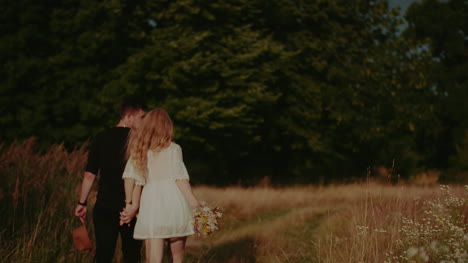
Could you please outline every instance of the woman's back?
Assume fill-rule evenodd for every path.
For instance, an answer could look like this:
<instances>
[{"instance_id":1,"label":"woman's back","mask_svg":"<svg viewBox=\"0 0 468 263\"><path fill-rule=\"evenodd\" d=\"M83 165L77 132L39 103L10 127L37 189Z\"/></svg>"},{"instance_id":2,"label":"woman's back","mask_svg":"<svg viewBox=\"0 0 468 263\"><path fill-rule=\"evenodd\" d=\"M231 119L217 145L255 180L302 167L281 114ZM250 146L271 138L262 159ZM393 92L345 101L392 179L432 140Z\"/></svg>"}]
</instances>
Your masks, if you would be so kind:
<instances>
[{"instance_id":1,"label":"woman's back","mask_svg":"<svg viewBox=\"0 0 468 263\"><path fill-rule=\"evenodd\" d=\"M131 174L130 168L125 176L136 179L138 184L144 185L142 192L140 204L140 211L133 235L136 239L159 238L165 238L179 236L184 236L193 234L193 228L191 212L191 207L178 187L175 183L177 179L189 179L187 171L183 163L181 147L175 143L171 143L168 147L159 152L152 151L148 151L148 173L145 180L135 174ZM127 165L131 167L131 162Z\"/></svg>"},{"instance_id":2,"label":"woman's back","mask_svg":"<svg viewBox=\"0 0 468 263\"><path fill-rule=\"evenodd\" d=\"M148 150L148 165L147 163L148 172L147 183L152 181L169 180L184 179L188 179L188 173L183 162L182 152L181 147L177 144L171 141L171 144L166 148L159 152L156 152L152 150Z\"/></svg>"}]
</instances>

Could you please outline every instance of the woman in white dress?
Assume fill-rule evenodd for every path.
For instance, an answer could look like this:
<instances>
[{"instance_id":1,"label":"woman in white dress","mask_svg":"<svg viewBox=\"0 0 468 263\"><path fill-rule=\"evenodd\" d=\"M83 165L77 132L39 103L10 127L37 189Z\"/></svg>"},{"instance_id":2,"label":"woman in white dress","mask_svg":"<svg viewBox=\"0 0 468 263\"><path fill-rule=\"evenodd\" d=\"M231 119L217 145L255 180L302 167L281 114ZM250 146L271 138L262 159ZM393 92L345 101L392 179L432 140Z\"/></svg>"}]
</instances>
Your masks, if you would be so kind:
<instances>
[{"instance_id":1,"label":"woman in white dress","mask_svg":"<svg viewBox=\"0 0 468 263\"><path fill-rule=\"evenodd\" d=\"M194 234L192 214L192 209L200 206L199 202L192 193L188 173L183 162L181 147L172 141L173 135L173 123L164 109L155 109L146 114L140 128L136 131L130 134L127 152L129 158L123 176L125 181L126 207L121 214L121 223L128 223L135 215L139 208L139 211L134 232L134 239L145 240L147 262L162 262L164 246L164 240L169 238L173 262L182 262L184 254L185 244L187 236Z\"/></svg>"}]
</instances>

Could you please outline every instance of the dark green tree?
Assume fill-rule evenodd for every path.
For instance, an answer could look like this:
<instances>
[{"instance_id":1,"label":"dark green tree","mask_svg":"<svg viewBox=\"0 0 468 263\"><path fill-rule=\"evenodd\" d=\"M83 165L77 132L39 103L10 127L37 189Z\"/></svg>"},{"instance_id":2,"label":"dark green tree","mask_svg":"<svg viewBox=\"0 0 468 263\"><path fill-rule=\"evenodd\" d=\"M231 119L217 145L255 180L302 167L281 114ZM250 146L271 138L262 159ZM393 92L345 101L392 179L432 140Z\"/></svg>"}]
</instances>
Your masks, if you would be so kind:
<instances>
[{"instance_id":1,"label":"dark green tree","mask_svg":"<svg viewBox=\"0 0 468 263\"><path fill-rule=\"evenodd\" d=\"M433 83L433 89L439 96L436 112L442 124L433 128L440 129L440 136L432 142L436 147L437 151L432 161L439 167L451 167L461 171L468 171L468 106L466 102L468 95L468 78L466 73L468 69L468 51L467 47L468 39L468 2L461 0L452 0L446 1L426 0L419 3L412 4L405 15L409 23L405 35L414 39L427 40L431 55L434 62L430 70L429 80Z\"/></svg>"},{"instance_id":2,"label":"dark green tree","mask_svg":"<svg viewBox=\"0 0 468 263\"><path fill-rule=\"evenodd\" d=\"M144 13L141 8L145 1L81 1L77 0L59 1L14 1L2 0L2 4L5 8L1 13L1 33L0 56L2 63L0 86L0 109L4 113L0 118L1 127L7 127L1 138L8 140L36 136L45 141L54 142L64 141L71 145L84 140L101 128L109 125L111 121L115 122L116 116L108 113L115 111L115 107L104 110L100 107L102 99L96 96L98 91L111 80L111 71L125 61L134 50L142 47L145 42L145 32L152 29L148 24Z\"/></svg>"},{"instance_id":3,"label":"dark green tree","mask_svg":"<svg viewBox=\"0 0 468 263\"><path fill-rule=\"evenodd\" d=\"M192 146L192 153L203 152L202 159L216 160L204 169L212 169L226 181L250 178L254 174L271 176L277 181L291 181L291 176L298 180L310 181L329 174L347 176L375 163L392 163L392 157L404 161L403 166L413 166L424 158L416 144L417 130L421 130L431 117L431 92L423 72L429 60L425 52L415 52L419 45L398 37L397 27L401 22L397 10L390 11L384 1L278 1L274 3L262 1L231 1L227 2L197 1L160 2L152 15L157 24L151 44L134 55L116 71L116 79L105 87L106 97L114 97L118 94L141 93L169 110L179 126L178 139Z\"/></svg>"},{"instance_id":4,"label":"dark green tree","mask_svg":"<svg viewBox=\"0 0 468 263\"><path fill-rule=\"evenodd\" d=\"M265 175L277 182L307 182L362 175L367 166L391 163L395 157L406 171L424 164L430 154L422 145L432 134L426 134L428 123L438 124L433 115L434 94L426 70L431 62L419 40L399 36L397 28L402 22L397 10L389 10L384 0L366 1L329 0L307 1L282 0L278 1L253 0L214 1L204 0L157 1L85 1L73 0L57 2L11 1L2 0L6 8L2 15L0 56L3 60L0 83L1 109L0 124L8 128L1 138L7 140L35 135L43 142L64 141L71 145L83 141L116 122L116 102L127 96L144 97L151 107L162 107L168 110L176 123L176 138L182 145L195 177L206 183L254 182Z\"/></svg>"}]
</instances>

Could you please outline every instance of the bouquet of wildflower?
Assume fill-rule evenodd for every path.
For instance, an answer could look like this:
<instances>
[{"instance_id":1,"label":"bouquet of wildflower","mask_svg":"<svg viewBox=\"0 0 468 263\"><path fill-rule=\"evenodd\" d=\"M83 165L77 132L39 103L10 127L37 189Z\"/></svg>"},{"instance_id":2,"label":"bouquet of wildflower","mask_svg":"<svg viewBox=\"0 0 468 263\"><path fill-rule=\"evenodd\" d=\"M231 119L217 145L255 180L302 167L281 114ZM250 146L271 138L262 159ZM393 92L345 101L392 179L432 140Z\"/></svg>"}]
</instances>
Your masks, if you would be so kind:
<instances>
[{"instance_id":1,"label":"bouquet of wildflower","mask_svg":"<svg viewBox=\"0 0 468 263\"><path fill-rule=\"evenodd\" d=\"M215 231L219 229L221 219L223 215L221 211L222 209L218 207L210 207L205 204L207 203L202 202L202 207L195 209L194 216L193 221L194 219L194 225L195 231L198 236L206 237L210 235Z\"/></svg>"}]
</instances>

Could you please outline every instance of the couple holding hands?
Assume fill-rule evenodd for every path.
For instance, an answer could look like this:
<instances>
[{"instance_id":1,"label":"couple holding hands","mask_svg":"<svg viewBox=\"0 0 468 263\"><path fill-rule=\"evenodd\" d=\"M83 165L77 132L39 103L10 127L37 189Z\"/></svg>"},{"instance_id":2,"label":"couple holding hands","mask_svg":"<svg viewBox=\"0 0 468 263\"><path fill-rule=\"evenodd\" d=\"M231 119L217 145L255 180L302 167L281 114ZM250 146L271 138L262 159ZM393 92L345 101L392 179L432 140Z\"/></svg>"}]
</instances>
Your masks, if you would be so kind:
<instances>
[{"instance_id":1,"label":"couple holding hands","mask_svg":"<svg viewBox=\"0 0 468 263\"><path fill-rule=\"evenodd\" d=\"M147 262L162 262L165 240L169 240L172 262L182 262L187 236L194 234L192 209L200 207L200 203L193 194L189 181L189 176L184 164L181 147L173 141L173 124L165 109L155 109L145 114L143 105L129 101L122 104L120 112L121 118L117 126L106 130L97 136L90 150L81 188L80 198L74 214L84 221L87 211L86 202L96 176L100 172L96 202L93 212L93 219L96 241L96 250L95 263L111 262L114 255L118 233L121 235L123 256L126 263L140 262L141 240L145 240Z\"/></svg>"}]
</instances>

